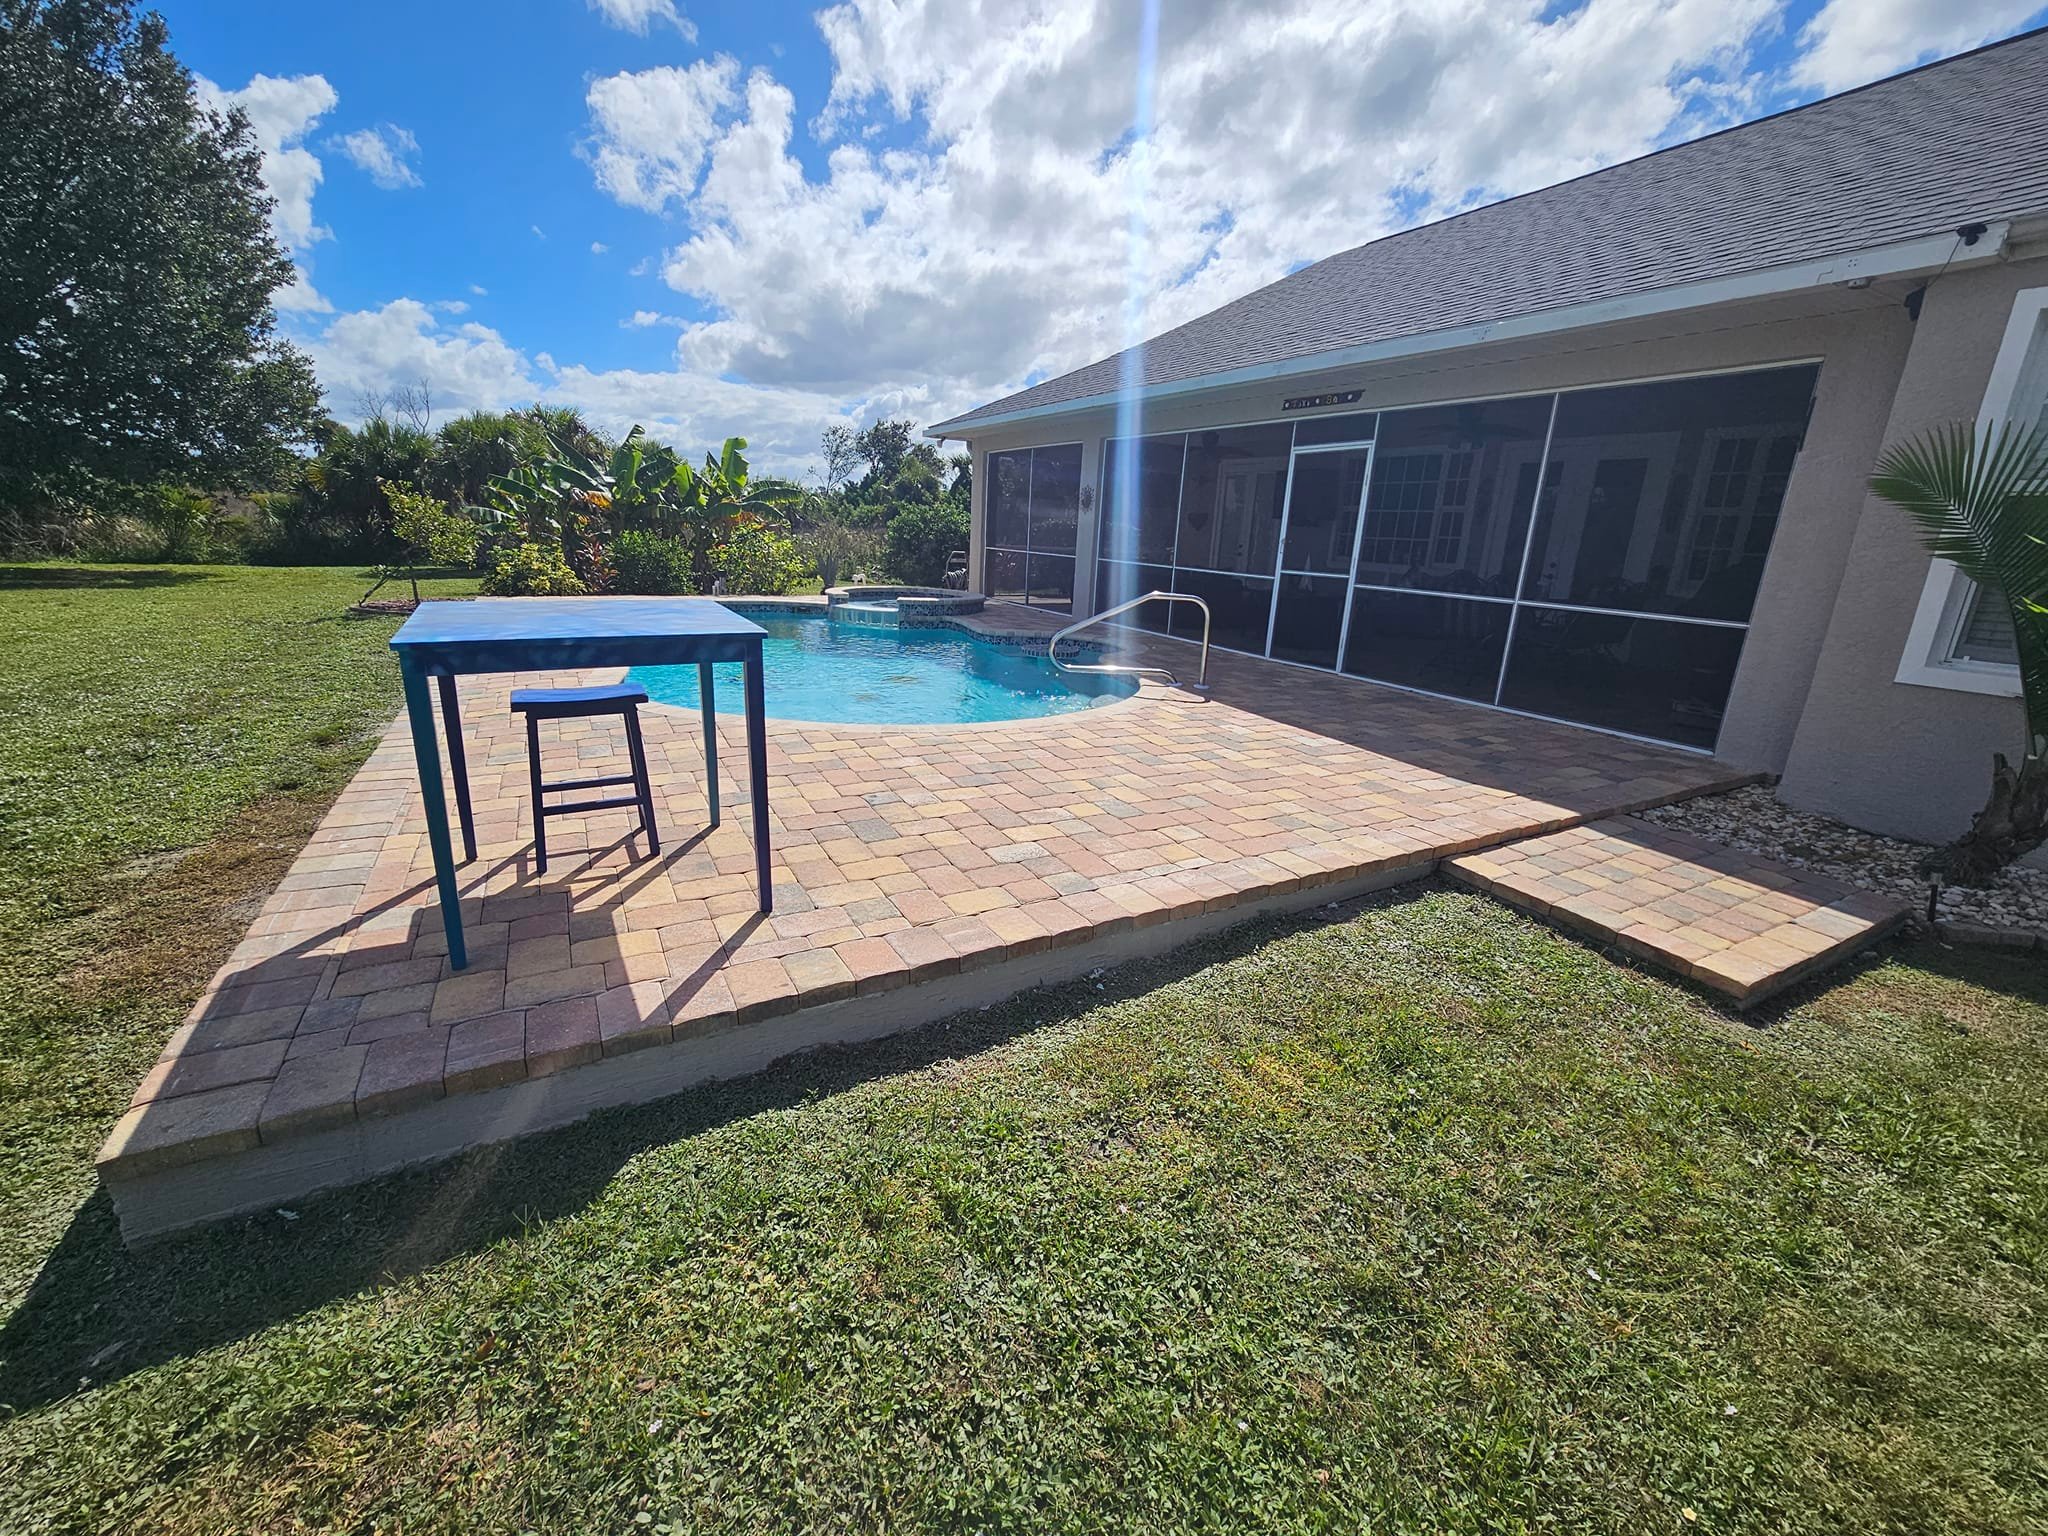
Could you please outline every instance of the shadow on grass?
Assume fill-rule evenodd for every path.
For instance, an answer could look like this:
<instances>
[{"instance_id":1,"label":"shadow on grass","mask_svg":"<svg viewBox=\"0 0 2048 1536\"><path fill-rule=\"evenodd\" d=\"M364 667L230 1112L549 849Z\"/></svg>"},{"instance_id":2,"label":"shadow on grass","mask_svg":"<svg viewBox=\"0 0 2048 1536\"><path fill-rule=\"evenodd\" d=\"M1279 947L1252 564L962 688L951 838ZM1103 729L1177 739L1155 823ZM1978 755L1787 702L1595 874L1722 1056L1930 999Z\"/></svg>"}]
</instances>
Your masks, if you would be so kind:
<instances>
[{"instance_id":1,"label":"shadow on grass","mask_svg":"<svg viewBox=\"0 0 2048 1536\"><path fill-rule=\"evenodd\" d=\"M653 1103L604 1111L585 1121L306 1201L291 1221L271 1211L131 1252L123 1247L111 1202L102 1190L87 1201L43 1266L23 1305L0 1331L0 1415L24 1412L159 1363L206 1350L573 1213L597 1199L627 1161L643 1152L766 1112L790 1109L867 1083L987 1051L1036 1029L1071 1022L1096 1007L1136 997L1285 937L1444 888L1423 880L1331 907L1254 920L1178 949L872 1042L807 1051L745 1078L711 1083Z\"/></svg>"},{"instance_id":2,"label":"shadow on grass","mask_svg":"<svg viewBox=\"0 0 2048 1536\"><path fill-rule=\"evenodd\" d=\"M135 590L178 586L220 579L216 572L190 568L146 568L79 566L0 565L0 590L53 588Z\"/></svg>"},{"instance_id":3,"label":"shadow on grass","mask_svg":"<svg viewBox=\"0 0 2048 1536\"><path fill-rule=\"evenodd\" d=\"M1901 960L1931 975L1968 984L2016 1002L2048 1007L2048 964L2039 952L1977 945L1955 944L1923 936L1902 942L1894 951Z\"/></svg>"}]
</instances>

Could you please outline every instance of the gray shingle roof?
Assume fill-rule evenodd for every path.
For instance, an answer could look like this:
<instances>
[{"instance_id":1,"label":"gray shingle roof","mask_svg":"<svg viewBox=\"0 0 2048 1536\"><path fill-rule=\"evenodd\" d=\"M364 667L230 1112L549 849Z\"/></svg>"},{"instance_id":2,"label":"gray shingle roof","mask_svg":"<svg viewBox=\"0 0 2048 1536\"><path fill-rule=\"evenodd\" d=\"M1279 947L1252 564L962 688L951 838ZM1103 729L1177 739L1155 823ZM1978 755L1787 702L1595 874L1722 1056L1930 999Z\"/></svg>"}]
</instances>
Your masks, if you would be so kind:
<instances>
[{"instance_id":1,"label":"gray shingle roof","mask_svg":"<svg viewBox=\"0 0 2048 1536\"><path fill-rule=\"evenodd\" d=\"M1137 348L1146 387L1487 322L1831 256L2048 208L2048 28L1849 92L1361 246L1323 260L1166 333ZM989 417L1106 395L1120 387L1122 353L989 403L940 425L948 430Z\"/></svg>"}]
</instances>

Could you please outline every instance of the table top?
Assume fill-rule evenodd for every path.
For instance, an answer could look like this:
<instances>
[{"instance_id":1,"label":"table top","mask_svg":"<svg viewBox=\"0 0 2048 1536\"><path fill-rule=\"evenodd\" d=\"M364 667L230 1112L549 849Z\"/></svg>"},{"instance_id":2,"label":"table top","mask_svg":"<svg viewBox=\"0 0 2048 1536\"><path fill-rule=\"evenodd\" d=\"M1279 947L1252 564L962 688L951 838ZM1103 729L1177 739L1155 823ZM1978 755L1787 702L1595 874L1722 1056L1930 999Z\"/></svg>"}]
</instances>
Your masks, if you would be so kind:
<instances>
[{"instance_id":1,"label":"table top","mask_svg":"<svg viewBox=\"0 0 2048 1536\"><path fill-rule=\"evenodd\" d=\"M698 597L585 597L563 598L514 597L422 602L391 640L394 649L456 645L546 643L558 641L761 637L766 631L713 599Z\"/></svg>"}]
</instances>

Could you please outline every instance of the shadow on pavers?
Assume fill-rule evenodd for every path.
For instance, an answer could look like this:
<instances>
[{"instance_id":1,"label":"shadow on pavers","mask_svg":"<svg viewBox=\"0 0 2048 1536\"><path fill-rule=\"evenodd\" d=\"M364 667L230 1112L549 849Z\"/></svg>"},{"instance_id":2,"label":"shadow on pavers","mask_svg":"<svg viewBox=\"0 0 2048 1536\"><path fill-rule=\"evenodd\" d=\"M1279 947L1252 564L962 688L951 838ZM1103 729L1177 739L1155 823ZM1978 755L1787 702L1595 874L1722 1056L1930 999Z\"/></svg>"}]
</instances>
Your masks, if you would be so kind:
<instances>
[{"instance_id":1,"label":"shadow on pavers","mask_svg":"<svg viewBox=\"0 0 2048 1536\"><path fill-rule=\"evenodd\" d=\"M1346 902L1285 916L1259 918L1177 949L871 1042L819 1048L739 1079L710 1083L653 1103L603 1111L587 1120L298 1203L292 1222L268 1211L130 1251L122 1246L111 1201L99 1190L83 1205L40 1271L24 1303L0 1331L0 1415L25 1412L163 1362L195 1354L578 1211L599 1197L625 1163L642 1152L766 1112L788 1109L882 1078L985 1052L1041 1028L1068 1023L1099 1007L1137 997L1286 937L1445 889L1437 880L1421 880Z\"/></svg>"}]
</instances>

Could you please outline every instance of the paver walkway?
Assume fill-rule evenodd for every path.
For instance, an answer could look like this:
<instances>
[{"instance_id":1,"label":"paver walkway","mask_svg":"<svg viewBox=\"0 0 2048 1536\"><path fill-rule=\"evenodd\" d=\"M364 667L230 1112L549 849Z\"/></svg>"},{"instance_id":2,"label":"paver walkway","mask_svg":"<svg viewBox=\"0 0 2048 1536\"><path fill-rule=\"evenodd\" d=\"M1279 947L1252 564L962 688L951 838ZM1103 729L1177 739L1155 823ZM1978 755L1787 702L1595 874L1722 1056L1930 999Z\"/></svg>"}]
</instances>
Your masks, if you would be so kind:
<instances>
[{"instance_id":1,"label":"paver walkway","mask_svg":"<svg viewBox=\"0 0 2048 1536\"><path fill-rule=\"evenodd\" d=\"M695 711L643 710L664 852L647 859L625 811L562 820L550 829L550 872L532 871L523 737L506 704L511 687L615 681L618 671L462 679L480 858L461 868L473 963L460 974L448 969L405 723L397 722L341 797L137 1093L100 1155L111 1179L240 1152L719 1031L750 1029L786 1013L1380 872L1424 872L1440 858L1740 782L1709 760L1246 658L1219 656L1209 699L1150 685L1134 698L1067 716L980 726L853 727L769 721L775 915L756 914L738 717L721 717L725 823L705 833L700 731ZM624 750L616 722L591 720L547 732L551 777L564 777L563 755L616 764Z\"/></svg>"},{"instance_id":2,"label":"paver walkway","mask_svg":"<svg viewBox=\"0 0 2048 1536\"><path fill-rule=\"evenodd\" d=\"M1895 902L1759 856L1722 847L1636 818L1614 818L1449 859L1444 873L1502 900L1689 977L1747 1008L1870 944L1906 920L1906 910Z\"/></svg>"}]
</instances>

